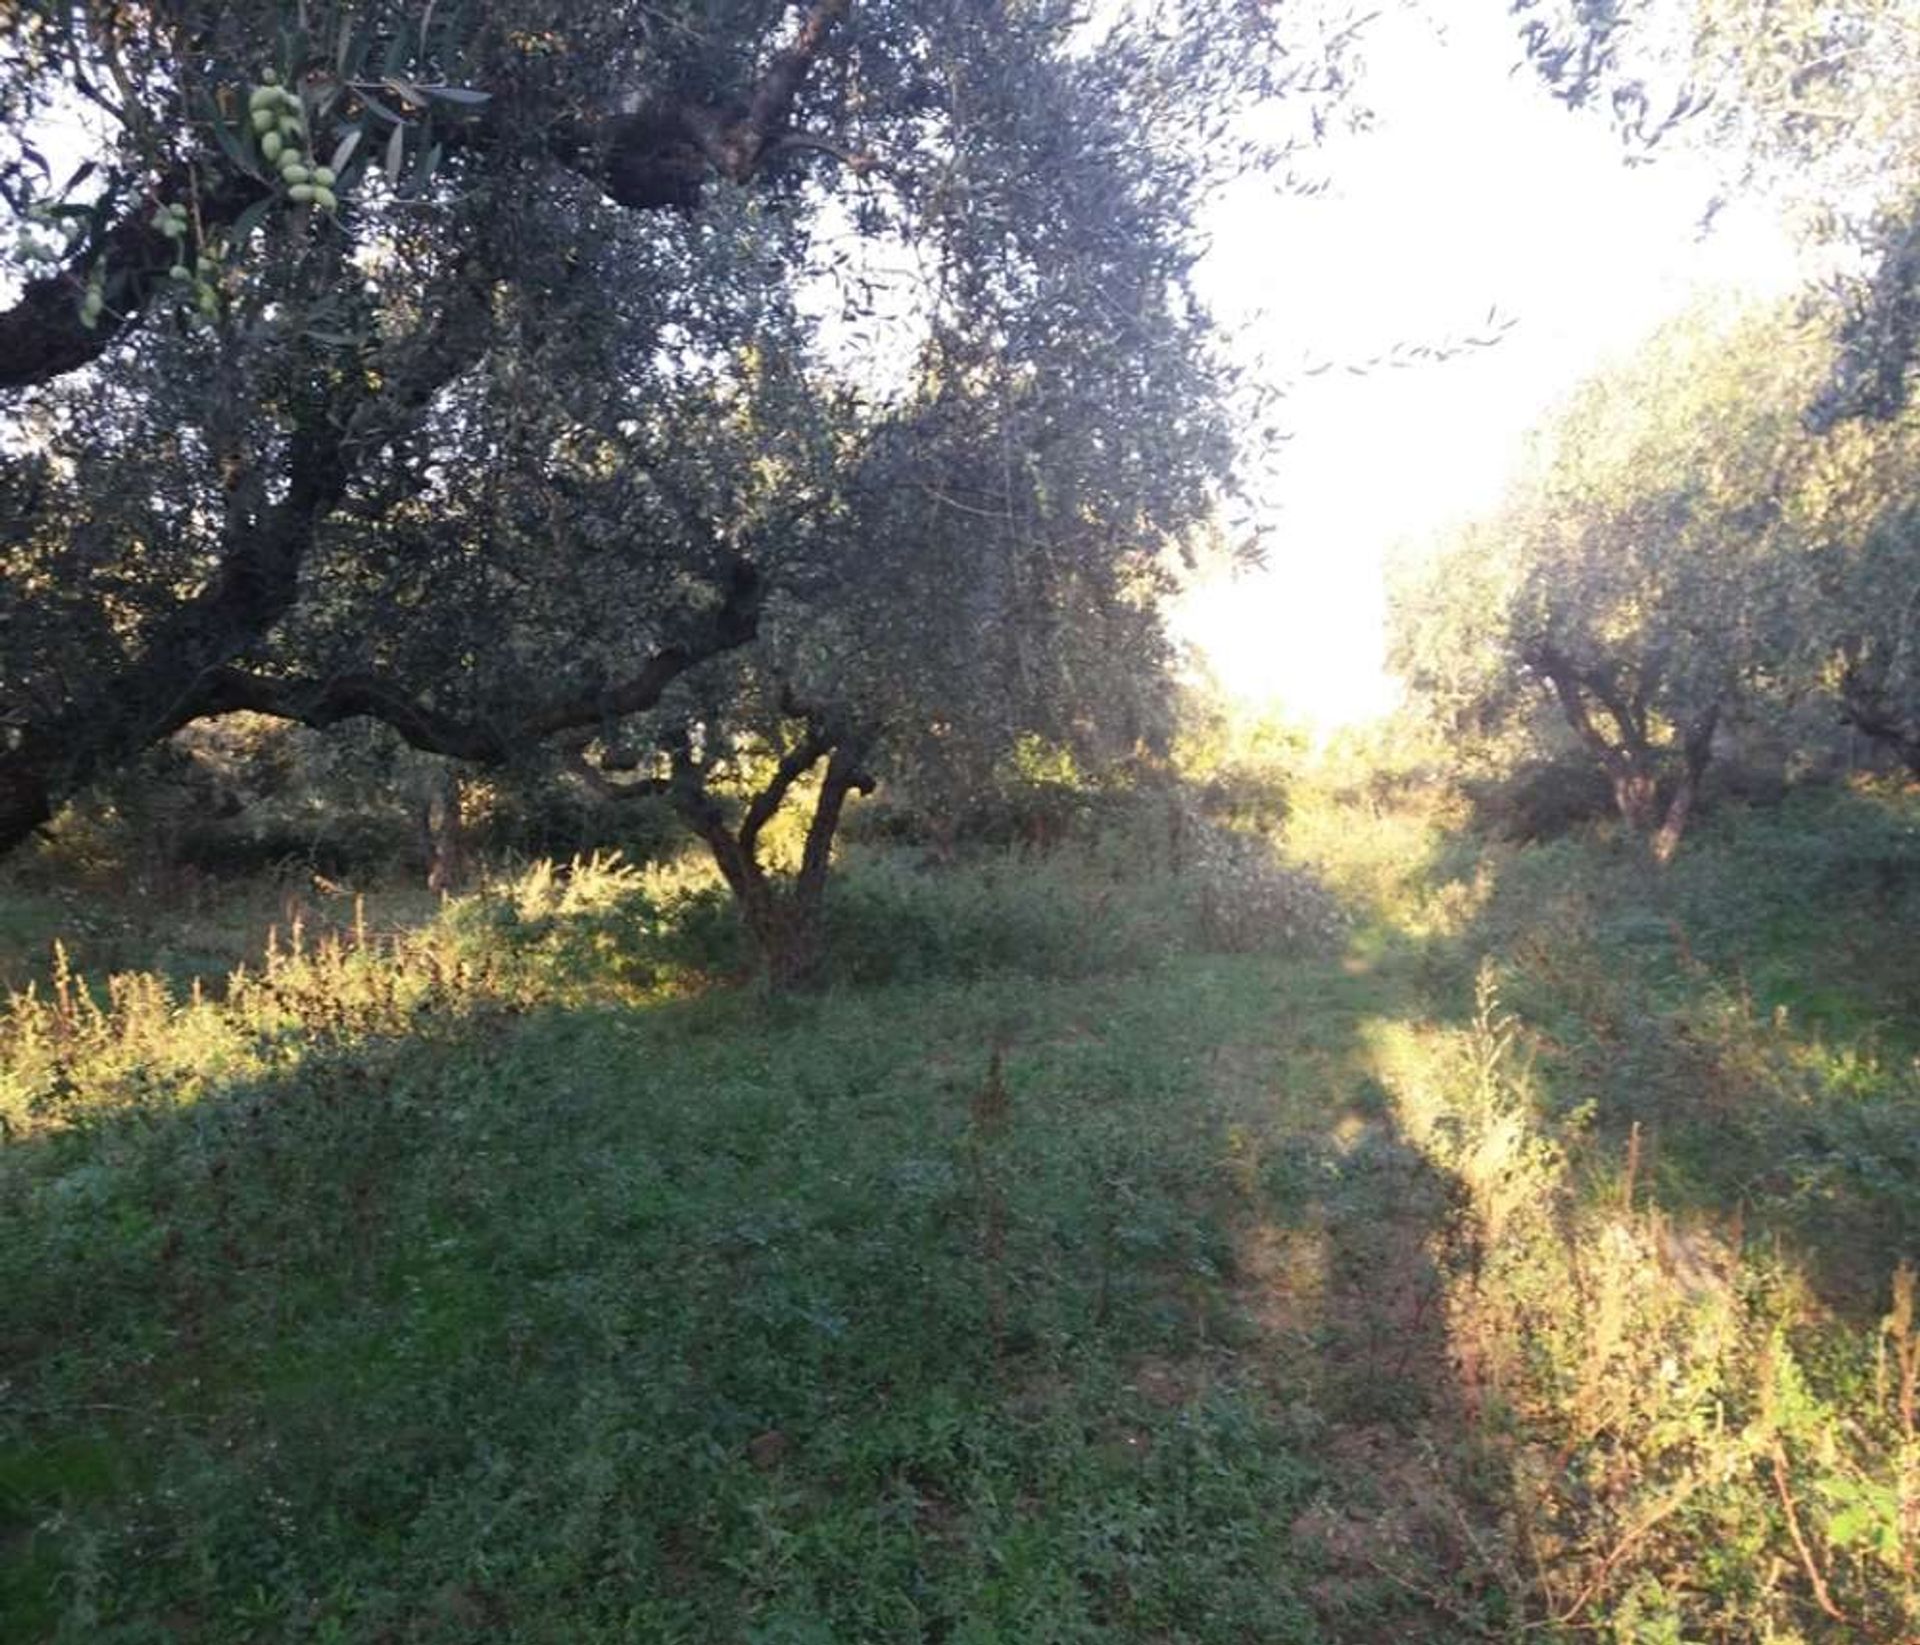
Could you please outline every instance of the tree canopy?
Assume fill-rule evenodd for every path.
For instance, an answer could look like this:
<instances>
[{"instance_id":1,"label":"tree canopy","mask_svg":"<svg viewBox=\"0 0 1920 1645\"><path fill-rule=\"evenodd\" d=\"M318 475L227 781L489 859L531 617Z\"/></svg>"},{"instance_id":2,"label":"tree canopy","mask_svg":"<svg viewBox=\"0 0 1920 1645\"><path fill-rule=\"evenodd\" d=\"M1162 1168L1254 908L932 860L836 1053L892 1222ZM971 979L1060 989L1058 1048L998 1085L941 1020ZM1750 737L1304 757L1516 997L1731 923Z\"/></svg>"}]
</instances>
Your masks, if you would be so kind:
<instances>
[{"instance_id":1,"label":"tree canopy","mask_svg":"<svg viewBox=\"0 0 1920 1645\"><path fill-rule=\"evenodd\" d=\"M1583 385L1543 433L1535 462L1494 515L1467 526L1454 546L1403 586L1396 607L1396 663L1418 692L1460 722L1486 724L1544 694L1608 778L1621 816L1665 857L1676 848L1720 730L1734 717L1779 718L1792 703L1839 689L1838 709L1876 736L1869 701L1879 680L1887 718L1908 684L1898 591L1910 602L1916 567L1906 496L1916 454L1908 422L1809 428L1803 412L1830 359L1828 334L1793 312L1761 310L1732 321L1702 312L1670 326L1638 355Z\"/></svg>"},{"instance_id":2,"label":"tree canopy","mask_svg":"<svg viewBox=\"0 0 1920 1645\"><path fill-rule=\"evenodd\" d=\"M1891 416L1904 409L1920 354L1920 110L1907 90L1920 72L1920 21L1907 0L1624 0L1599 6L1583 0L1515 0L1529 54L1550 84L1575 105L1605 105L1638 155L1650 154L1663 144L1690 143L1720 160L1725 193L1763 192L1785 208L1805 233L1836 248L1830 279L1843 313L1830 377L1814 391L1814 411L1820 420Z\"/></svg>"},{"instance_id":3,"label":"tree canopy","mask_svg":"<svg viewBox=\"0 0 1920 1645\"><path fill-rule=\"evenodd\" d=\"M1309 109L1342 90L1340 51L1245 7L1130 8L1096 25L1067 3L755 3L594 8L557 0L308 4L27 6L0 48L15 289L0 319L0 384L14 392L0 493L0 848L19 842L80 788L191 721L243 709L319 726L372 716L424 750L483 765L553 759L605 784L662 784L711 838L710 769L743 740L802 770L840 750L843 777L868 783L880 757L936 763L1028 733L1109 746L1143 734L1166 647L1155 612L1170 552L1221 503L1230 479L1226 368L1189 284L1198 207L1218 180L1284 150L1245 138L1249 101L1293 91Z\"/></svg>"}]
</instances>

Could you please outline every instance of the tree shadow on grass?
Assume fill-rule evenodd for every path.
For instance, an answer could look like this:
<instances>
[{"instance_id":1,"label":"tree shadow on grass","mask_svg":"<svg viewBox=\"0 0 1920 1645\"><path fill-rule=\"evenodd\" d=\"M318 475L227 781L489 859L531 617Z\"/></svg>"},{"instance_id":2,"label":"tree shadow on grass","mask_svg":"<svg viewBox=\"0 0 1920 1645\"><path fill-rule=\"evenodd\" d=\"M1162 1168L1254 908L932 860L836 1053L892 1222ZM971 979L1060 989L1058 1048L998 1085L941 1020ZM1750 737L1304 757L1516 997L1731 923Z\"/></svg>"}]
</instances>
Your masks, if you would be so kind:
<instances>
[{"instance_id":1,"label":"tree shadow on grass","mask_svg":"<svg viewBox=\"0 0 1920 1645\"><path fill-rule=\"evenodd\" d=\"M0 1439L1 1600L20 1638L1084 1638L1377 1639L1360 1625L1335 1633L1307 1589L1338 1562L1298 1526L1329 1467L1368 1468L1365 1435L1438 1420L1421 1388L1430 1356L1413 1214L1331 1263L1339 1304L1321 1379L1340 1419L1300 1427L1240 1376L1219 1197L1221 1137L1194 1093L1195 1052L1267 1011L1254 961L1212 972L1038 985L1031 979L837 997L768 1018L751 1000L720 997L640 1014L585 1008L426 1021L409 1040L313 1048L275 1077L15 1148L0 1216L9 1407ZM1411 1162L1370 1137L1345 1170L1355 1203L1431 1210ZM981 1097L990 1045L1016 1019L999 1119ZM1369 1603L1372 1618L1415 1615L1397 1592ZM1365 1282L1384 1263L1400 1277L1378 1300ZM1243 1004L1220 1004L1215 983L1244 987Z\"/></svg>"},{"instance_id":2,"label":"tree shadow on grass","mask_svg":"<svg viewBox=\"0 0 1920 1645\"><path fill-rule=\"evenodd\" d=\"M1449 1286L1458 1279L1460 1189L1404 1135L1393 1098L1373 1071L1365 1032L1372 1022L1413 1017L1420 1009L1422 969L1415 945L1374 945L1345 959L1343 982L1356 1008L1346 1013L1346 1043L1324 1047L1311 1066L1324 1091L1318 1124L1289 1127L1277 1138L1241 1241L1236 1293L1255 1330L1260 1375L1319 1460L1321 1489L1286 1533L1307 1564L1321 1639L1342 1641L1472 1639L1496 1634L1525 1603L1485 1554L1510 1499L1503 1461L1485 1441L1479 1413L1464 1391L1449 1333Z\"/></svg>"}]
</instances>

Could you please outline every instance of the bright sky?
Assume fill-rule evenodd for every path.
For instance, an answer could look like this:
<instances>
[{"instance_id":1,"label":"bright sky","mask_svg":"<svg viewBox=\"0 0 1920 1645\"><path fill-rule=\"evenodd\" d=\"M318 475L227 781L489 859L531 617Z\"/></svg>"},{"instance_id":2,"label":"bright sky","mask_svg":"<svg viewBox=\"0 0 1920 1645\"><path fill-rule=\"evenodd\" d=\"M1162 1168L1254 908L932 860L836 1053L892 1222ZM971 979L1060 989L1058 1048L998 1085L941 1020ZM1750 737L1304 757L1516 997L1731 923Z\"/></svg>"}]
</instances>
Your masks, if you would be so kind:
<instances>
[{"instance_id":1,"label":"bright sky","mask_svg":"<svg viewBox=\"0 0 1920 1645\"><path fill-rule=\"evenodd\" d=\"M1484 0L1427 0L1426 10L1384 15L1370 33L1362 95L1378 116L1371 131L1332 139L1321 155L1333 188L1309 199L1279 195L1267 183L1243 183L1219 210L1204 278L1214 308L1289 379L1285 417L1294 434L1259 480L1275 501L1266 572L1206 582L1186 600L1177 623L1234 695L1272 700L1323 728L1367 717L1391 705L1395 687L1383 670L1384 562L1392 546L1494 502L1528 432L1552 403L1609 355L1626 349L1705 288L1787 290L1795 276L1787 241L1759 211L1723 214L1704 241L1696 227L1713 188L1705 169L1678 153L1631 168L1604 118L1557 104L1526 67L1506 8ZM1440 362L1351 373L1347 363L1483 332L1490 307L1514 323L1497 345Z\"/></svg>"}]
</instances>

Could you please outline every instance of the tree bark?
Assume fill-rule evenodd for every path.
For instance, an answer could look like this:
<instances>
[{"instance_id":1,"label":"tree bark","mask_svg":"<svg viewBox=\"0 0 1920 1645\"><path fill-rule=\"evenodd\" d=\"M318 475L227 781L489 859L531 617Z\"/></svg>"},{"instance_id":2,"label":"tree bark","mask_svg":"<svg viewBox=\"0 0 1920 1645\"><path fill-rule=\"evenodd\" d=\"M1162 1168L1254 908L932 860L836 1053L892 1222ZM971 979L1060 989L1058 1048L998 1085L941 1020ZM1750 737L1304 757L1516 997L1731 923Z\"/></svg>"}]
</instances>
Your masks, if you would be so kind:
<instances>
[{"instance_id":1,"label":"tree bark","mask_svg":"<svg viewBox=\"0 0 1920 1645\"><path fill-rule=\"evenodd\" d=\"M431 775L421 809L422 840L426 862L426 882L429 890L446 896L458 892L465 884L467 865L467 844L462 809L463 785L455 769L446 765Z\"/></svg>"},{"instance_id":2,"label":"tree bark","mask_svg":"<svg viewBox=\"0 0 1920 1645\"><path fill-rule=\"evenodd\" d=\"M1550 686L1571 728L1593 754L1609 779L1617 811L1629 831L1647 838L1653 859L1665 865L1676 852L1694 807L1721 713L1720 703L1713 703L1681 731L1678 768L1662 808L1660 772L1675 750L1654 742L1646 690L1628 693L1611 670L1579 666L1550 643L1536 642L1521 659ZM1594 705L1603 710L1611 732L1594 717Z\"/></svg>"},{"instance_id":3,"label":"tree bark","mask_svg":"<svg viewBox=\"0 0 1920 1645\"><path fill-rule=\"evenodd\" d=\"M674 768L664 790L683 820L706 845L736 901L767 985L774 993L810 991L825 983L824 905L834 843L850 793L871 793L876 781L864 768L865 738L815 725L782 757L766 786L750 800L738 825L731 825L722 805L706 787L706 772L683 735L669 749ZM757 852L759 837L790 791L824 757L828 762L808 825L798 872L785 886L768 873ZM641 784L628 792L659 792L655 785Z\"/></svg>"},{"instance_id":4,"label":"tree bark","mask_svg":"<svg viewBox=\"0 0 1920 1645\"><path fill-rule=\"evenodd\" d=\"M1681 842L1710 759L1720 711L1715 704L1688 728L1683 736L1681 766L1662 821L1651 842L1651 851L1655 861L1663 867L1671 862Z\"/></svg>"},{"instance_id":5,"label":"tree bark","mask_svg":"<svg viewBox=\"0 0 1920 1645\"><path fill-rule=\"evenodd\" d=\"M1658 786L1656 776L1639 760L1617 752L1609 761L1609 773L1617 811L1625 825L1636 834L1647 834L1654 827L1658 805Z\"/></svg>"},{"instance_id":6,"label":"tree bark","mask_svg":"<svg viewBox=\"0 0 1920 1645\"><path fill-rule=\"evenodd\" d=\"M52 819L54 808L48 762L40 750L24 746L0 754L0 857L15 848Z\"/></svg>"},{"instance_id":7,"label":"tree bark","mask_svg":"<svg viewBox=\"0 0 1920 1645\"><path fill-rule=\"evenodd\" d=\"M296 596L300 567L321 522L337 503L348 481L341 426L321 415L296 443L284 498L260 517L235 521L220 569L204 589L189 598L157 628L139 657L123 669L91 682L89 689L47 717L16 728L14 746L0 758L0 856L20 843L54 808L103 772L117 768L199 715L197 693L224 665L270 630L290 608Z\"/></svg>"},{"instance_id":8,"label":"tree bark","mask_svg":"<svg viewBox=\"0 0 1920 1645\"><path fill-rule=\"evenodd\" d=\"M1892 752L1905 766L1915 779L1920 781L1920 722L1898 710L1885 686L1857 663L1846 668L1841 681L1842 721Z\"/></svg>"},{"instance_id":9,"label":"tree bark","mask_svg":"<svg viewBox=\"0 0 1920 1645\"><path fill-rule=\"evenodd\" d=\"M800 871L789 896L789 908L773 978L777 989L813 989L824 981L824 904L833 847L850 793L871 793L875 780L861 769L859 749L844 745L833 749L807 832Z\"/></svg>"}]
</instances>

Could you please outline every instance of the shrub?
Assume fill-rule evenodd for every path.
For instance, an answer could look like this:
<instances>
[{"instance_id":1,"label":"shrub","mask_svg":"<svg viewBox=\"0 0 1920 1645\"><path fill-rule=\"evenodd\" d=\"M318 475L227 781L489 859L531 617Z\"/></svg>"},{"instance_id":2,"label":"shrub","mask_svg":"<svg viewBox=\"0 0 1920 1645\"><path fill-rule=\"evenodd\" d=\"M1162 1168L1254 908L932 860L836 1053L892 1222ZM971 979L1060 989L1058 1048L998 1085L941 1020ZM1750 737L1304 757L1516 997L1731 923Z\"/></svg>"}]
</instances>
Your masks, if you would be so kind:
<instances>
[{"instance_id":1,"label":"shrub","mask_svg":"<svg viewBox=\"0 0 1920 1645\"><path fill-rule=\"evenodd\" d=\"M1192 862L1183 877L1193 889L1194 947L1211 952L1247 952L1266 949L1323 950L1342 937L1347 925L1337 901L1308 869L1282 862L1266 839L1212 824L1192 831Z\"/></svg>"},{"instance_id":2,"label":"shrub","mask_svg":"<svg viewBox=\"0 0 1920 1645\"><path fill-rule=\"evenodd\" d=\"M1471 780L1465 786L1475 828L1494 837L1521 843L1558 838L1614 814L1614 803L1608 780L1589 757L1571 753L1556 757L1527 759L1502 775Z\"/></svg>"}]
</instances>

